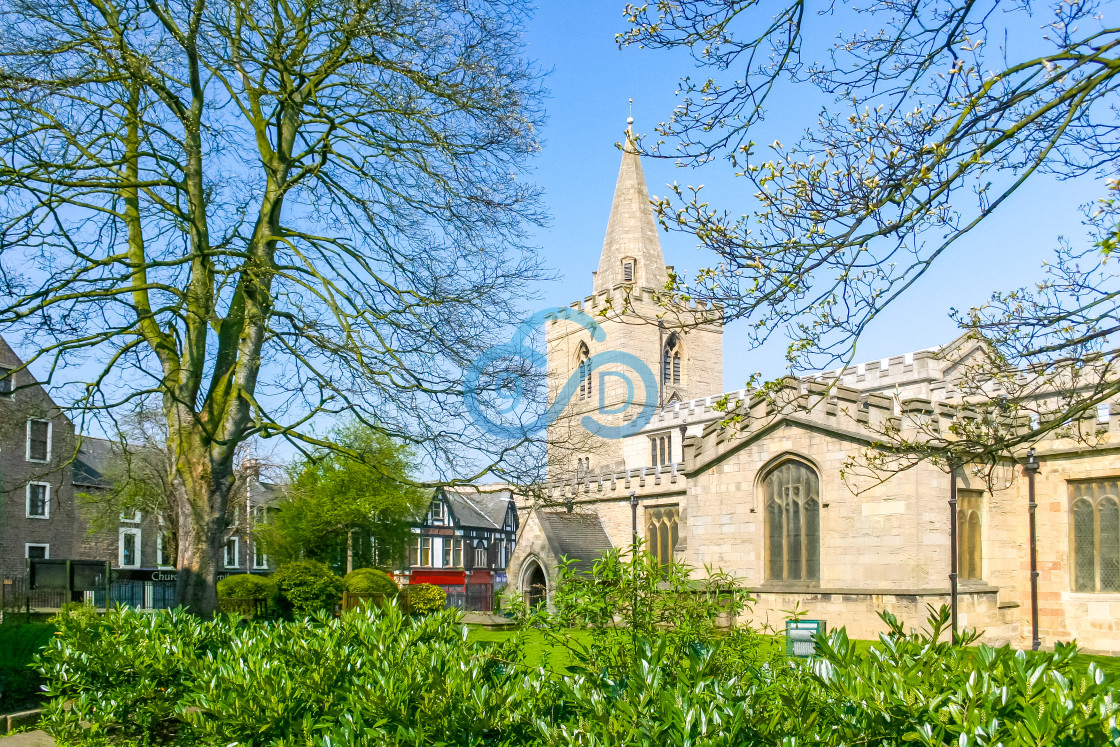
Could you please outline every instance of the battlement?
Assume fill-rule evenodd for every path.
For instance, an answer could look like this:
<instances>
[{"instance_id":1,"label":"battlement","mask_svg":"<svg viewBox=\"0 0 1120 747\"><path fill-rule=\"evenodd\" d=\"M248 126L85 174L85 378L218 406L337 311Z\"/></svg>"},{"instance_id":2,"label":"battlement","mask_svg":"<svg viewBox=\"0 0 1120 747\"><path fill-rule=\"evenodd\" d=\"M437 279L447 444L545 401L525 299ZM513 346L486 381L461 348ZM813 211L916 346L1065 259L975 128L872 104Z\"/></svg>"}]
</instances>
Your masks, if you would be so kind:
<instances>
[{"instance_id":1,"label":"battlement","mask_svg":"<svg viewBox=\"0 0 1120 747\"><path fill-rule=\"evenodd\" d=\"M553 501L558 501L600 497L611 498L627 497L631 490L645 490L660 487L664 489L684 489L684 462L676 462L671 464L620 470L584 475L568 481L553 481L542 484L546 499Z\"/></svg>"}]
</instances>

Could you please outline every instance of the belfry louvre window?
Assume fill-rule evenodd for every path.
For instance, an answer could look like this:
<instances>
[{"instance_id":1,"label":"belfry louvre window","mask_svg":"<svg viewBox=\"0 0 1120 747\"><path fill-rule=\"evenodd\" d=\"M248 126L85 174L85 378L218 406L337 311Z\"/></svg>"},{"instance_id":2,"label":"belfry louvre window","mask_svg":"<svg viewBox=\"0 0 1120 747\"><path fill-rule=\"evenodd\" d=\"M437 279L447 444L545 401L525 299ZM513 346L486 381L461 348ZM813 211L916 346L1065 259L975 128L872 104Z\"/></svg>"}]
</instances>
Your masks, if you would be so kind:
<instances>
[{"instance_id":1,"label":"belfry louvre window","mask_svg":"<svg viewBox=\"0 0 1120 747\"><path fill-rule=\"evenodd\" d=\"M674 550L678 540L678 531L679 509L678 505L650 508L647 513L647 549L657 560L661 567L666 567L672 563Z\"/></svg>"},{"instance_id":2,"label":"belfry louvre window","mask_svg":"<svg viewBox=\"0 0 1120 747\"><path fill-rule=\"evenodd\" d=\"M658 467L671 464L674 458L672 451L672 432L650 437L651 461L651 466Z\"/></svg>"},{"instance_id":3,"label":"belfry louvre window","mask_svg":"<svg viewBox=\"0 0 1120 747\"><path fill-rule=\"evenodd\" d=\"M662 361L662 385L681 384L681 349L680 340L674 332L669 337L665 344Z\"/></svg>"},{"instance_id":4,"label":"belfry louvre window","mask_svg":"<svg viewBox=\"0 0 1120 747\"><path fill-rule=\"evenodd\" d=\"M577 356L577 374L579 382L579 399L582 400L591 398L592 392L592 382L589 350L585 344L581 343Z\"/></svg>"},{"instance_id":5,"label":"belfry louvre window","mask_svg":"<svg viewBox=\"0 0 1120 747\"><path fill-rule=\"evenodd\" d=\"M980 580L982 576L981 525L981 513L980 509L981 491L973 491L959 490L957 507L958 527L958 559L959 579L964 580Z\"/></svg>"},{"instance_id":6,"label":"belfry louvre window","mask_svg":"<svg viewBox=\"0 0 1120 747\"><path fill-rule=\"evenodd\" d=\"M1080 592L1120 592L1120 479L1070 482L1071 541L1073 560L1073 590Z\"/></svg>"},{"instance_id":7,"label":"belfry louvre window","mask_svg":"<svg viewBox=\"0 0 1120 747\"><path fill-rule=\"evenodd\" d=\"M629 283L634 282L634 260L623 260L623 282Z\"/></svg>"},{"instance_id":8,"label":"belfry louvre window","mask_svg":"<svg viewBox=\"0 0 1120 747\"><path fill-rule=\"evenodd\" d=\"M783 581L819 581L820 573L819 547L820 543L820 506L817 475L811 467L797 460L789 460L774 468L765 478L763 490L766 502L766 558L768 579Z\"/></svg>"}]
</instances>

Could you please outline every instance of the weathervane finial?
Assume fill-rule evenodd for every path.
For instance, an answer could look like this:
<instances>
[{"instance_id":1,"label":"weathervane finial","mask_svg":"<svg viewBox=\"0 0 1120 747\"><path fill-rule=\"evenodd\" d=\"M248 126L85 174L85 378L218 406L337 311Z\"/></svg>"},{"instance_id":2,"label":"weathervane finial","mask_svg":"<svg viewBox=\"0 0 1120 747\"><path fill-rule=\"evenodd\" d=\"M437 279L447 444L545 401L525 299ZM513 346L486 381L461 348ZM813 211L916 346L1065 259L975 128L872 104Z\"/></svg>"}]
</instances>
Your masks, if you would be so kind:
<instances>
[{"instance_id":1,"label":"weathervane finial","mask_svg":"<svg viewBox=\"0 0 1120 747\"><path fill-rule=\"evenodd\" d=\"M633 119L632 112L633 99L629 97L629 112L627 122L628 126L632 125L634 121Z\"/></svg>"}]
</instances>

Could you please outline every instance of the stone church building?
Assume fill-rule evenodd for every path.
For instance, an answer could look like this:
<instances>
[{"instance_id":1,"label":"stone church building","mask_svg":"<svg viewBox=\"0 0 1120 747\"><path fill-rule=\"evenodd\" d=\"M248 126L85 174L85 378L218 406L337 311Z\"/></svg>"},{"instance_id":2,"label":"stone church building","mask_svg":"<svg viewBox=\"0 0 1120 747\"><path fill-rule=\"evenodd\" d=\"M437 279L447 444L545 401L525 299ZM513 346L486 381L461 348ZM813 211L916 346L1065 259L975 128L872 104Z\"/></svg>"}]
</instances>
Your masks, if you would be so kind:
<instances>
[{"instance_id":1,"label":"stone church building","mask_svg":"<svg viewBox=\"0 0 1120 747\"><path fill-rule=\"evenodd\" d=\"M624 150L598 270L592 273L591 295L570 305L574 315L545 322L549 386L553 396L577 380L571 403L549 431L549 482L521 501L520 531L508 572L509 583L534 601L548 599L555 585L561 556L589 565L607 549L629 545L635 515L638 532L661 562L682 561L699 570L710 564L740 578L756 600L748 614L754 621L783 626L786 610L799 607L831 628L845 626L852 638L873 638L883 627L876 612L889 609L912 627L924 623L927 605L949 604L950 555L950 475L926 462L876 483L863 484L841 473L848 461L870 447L890 417L906 428L951 417L955 376L978 348L962 339L937 349L904 354L805 379L790 379L784 395L793 406L780 408L746 390L722 392L722 321L717 308L659 306L656 296L669 278L639 158L629 142ZM1043 647L1075 639L1087 650L1120 654L1120 405L1097 408L1097 446L1054 438L1037 444L1037 533L1039 628ZM1031 615L1027 480L1021 468L1008 466L995 491L968 469L958 471L959 625L981 629L987 642L1031 646ZM594 355L621 350L638 358L657 384L646 392L633 364L595 366ZM636 431L631 426L643 397L656 405L652 420ZM604 437L587 431L589 419L621 430L621 437Z\"/></svg>"}]
</instances>

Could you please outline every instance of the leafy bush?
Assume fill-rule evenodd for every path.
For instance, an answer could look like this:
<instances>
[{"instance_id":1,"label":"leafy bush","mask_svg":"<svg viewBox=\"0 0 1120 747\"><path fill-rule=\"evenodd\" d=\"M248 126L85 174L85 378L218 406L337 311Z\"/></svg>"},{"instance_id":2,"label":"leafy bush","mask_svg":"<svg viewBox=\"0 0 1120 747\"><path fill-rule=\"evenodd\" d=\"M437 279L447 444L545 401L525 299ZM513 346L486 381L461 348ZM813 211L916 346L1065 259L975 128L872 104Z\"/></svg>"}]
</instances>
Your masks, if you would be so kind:
<instances>
[{"instance_id":1,"label":"leafy bush","mask_svg":"<svg viewBox=\"0 0 1120 747\"><path fill-rule=\"evenodd\" d=\"M440 587L430 584L422 584L408 585L408 603L413 613L419 615L427 615L443 609L446 602L446 592Z\"/></svg>"},{"instance_id":2,"label":"leafy bush","mask_svg":"<svg viewBox=\"0 0 1120 747\"><path fill-rule=\"evenodd\" d=\"M334 575L325 563L313 560L298 560L280 566L274 574L274 579L284 601L297 614L306 615L325 610L332 610L340 599L343 587L342 579Z\"/></svg>"},{"instance_id":3,"label":"leafy bush","mask_svg":"<svg viewBox=\"0 0 1120 747\"><path fill-rule=\"evenodd\" d=\"M343 585L345 590L354 593L364 594L377 593L389 595L397 595L399 588L395 581L385 572L370 568L362 568L351 571L343 577Z\"/></svg>"},{"instance_id":4,"label":"leafy bush","mask_svg":"<svg viewBox=\"0 0 1120 747\"><path fill-rule=\"evenodd\" d=\"M50 683L51 704L45 711L45 728L59 740L74 744L135 741L150 744L210 745L251 744L465 745L532 744L534 729L526 715L535 712L538 693L549 686L507 664L517 653L509 646L487 651L464 640L455 609L409 619L392 603L383 610L356 610L335 618L320 616L285 622L232 625L226 617L203 622L178 610L154 614L121 609L110 613L101 624L69 624L41 657L40 664ZM127 646L129 656L119 656L121 645Z\"/></svg>"},{"instance_id":5,"label":"leafy bush","mask_svg":"<svg viewBox=\"0 0 1120 747\"><path fill-rule=\"evenodd\" d=\"M77 614L60 616L59 633L38 658L52 700L44 714L46 729L62 742L74 744L126 743L196 745L347 744L394 747L433 744L479 747L556 747L686 745L694 747L809 745L816 747L1011 747L1119 745L1120 694L1093 664L1082 674L1072 668L1073 646L1033 655L1004 648L966 647L976 636L967 632L956 645L943 640L947 610L933 611L927 632L907 636L901 623L884 613L890 629L868 652L852 647L841 629L819 641L820 657L806 662L771 660L730 672L715 638L681 647L667 635L638 636L624 668L592 670L584 660L572 674L555 674L522 664L520 634L507 644L468 644L455 609L409 618L392 602L383 609L350 611L337 618L319 615L291 622L234 624L226 617L202 622L178 610L154 614L117 608L99 620Z\"/></svg>"},{"instance_id":6,"label":"leafy bush","mask_svg":"<svg viewBox=\"0 0 1120 747\"><path fill-rule=\"evenodd\" d=\"M271 579L262 575L244 574L235 574L222 579L217 584L217 594L219 598L230 599L246 599L263 600L270 599L275 595L276 585Z\"/></svg>"}]
</instances>

